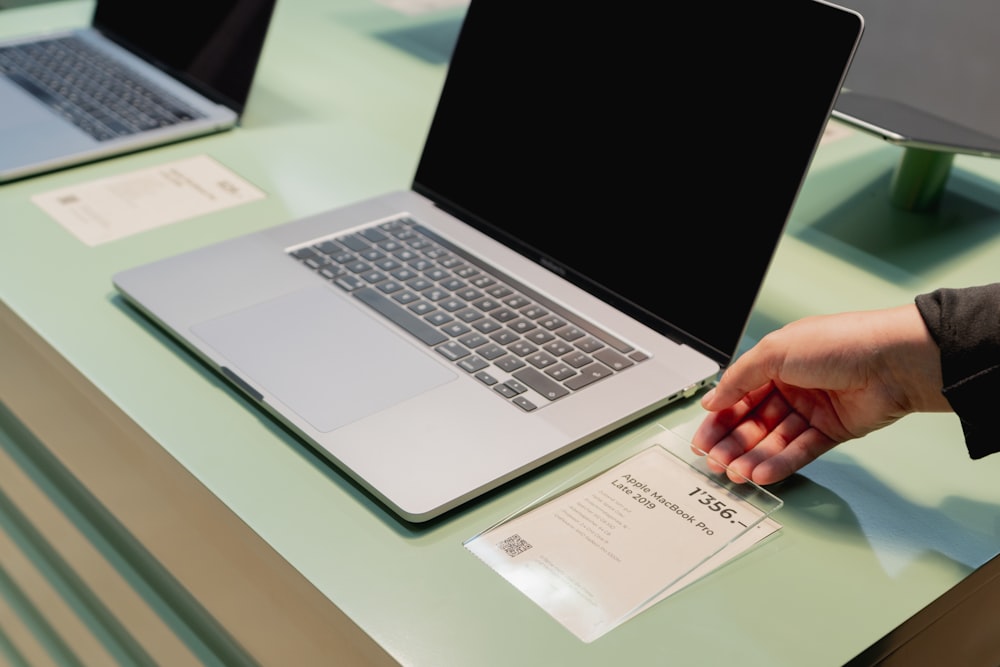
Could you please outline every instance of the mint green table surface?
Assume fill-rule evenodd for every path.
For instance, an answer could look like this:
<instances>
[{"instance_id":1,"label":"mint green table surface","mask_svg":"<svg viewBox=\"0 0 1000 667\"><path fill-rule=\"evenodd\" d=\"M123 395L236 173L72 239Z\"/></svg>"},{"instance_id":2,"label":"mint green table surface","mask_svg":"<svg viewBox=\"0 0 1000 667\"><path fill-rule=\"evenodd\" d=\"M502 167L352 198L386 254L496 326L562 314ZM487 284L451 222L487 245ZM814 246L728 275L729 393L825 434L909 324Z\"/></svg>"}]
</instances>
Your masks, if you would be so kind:
<instances>
[{"instance_id":1,"label":"mint green table surface","mask_svg":"<svg viewBox=\"0 0 1000 667\"><path fill-rule=\"evenodd\" d=\"M426 527L403 525L355 489L345 478L264 417L123 305L111 286L110 275L126 267L343 204L409 183L445 70L437 40L459 21L460 9L408 17L369 0L280 0L243 125L232 132L0 186L0 299L401 664L425 667L488 665L840 665L1000 552L999 459L968 461L957 420L952 415L919 415L839 448L774 491L786 502L775 518L785 526L773 539L590 644L584 644L463 548L462 542L615 450L623 440L611 437ZM983 158L958 157L941 214L920 217L890 211L885 190L901 150L865 135L849 133L820 148L748 329L748 340L802 315L895 305L934 288L1000 280L1000 163ZM33 204L31 195L207 153L266 192L265 200L160 228L100 246L88 248ZM68 1L0 12L0 34L83 23L91 4ZM733 118L733 155L718 155L718 190L743 170L765 168L739 152L739 134L762 131ZM706 257L707 274L685 287L705 293L706 307L726 308L725 283L737 279ZM688 427L702 414L696 402L663 410L650 419L669 427ZM678 202L700 224L712 224L712 202ZM747 202L746 219L718 224L754 224L753 202Z\"/></svg>"}]
</instances>

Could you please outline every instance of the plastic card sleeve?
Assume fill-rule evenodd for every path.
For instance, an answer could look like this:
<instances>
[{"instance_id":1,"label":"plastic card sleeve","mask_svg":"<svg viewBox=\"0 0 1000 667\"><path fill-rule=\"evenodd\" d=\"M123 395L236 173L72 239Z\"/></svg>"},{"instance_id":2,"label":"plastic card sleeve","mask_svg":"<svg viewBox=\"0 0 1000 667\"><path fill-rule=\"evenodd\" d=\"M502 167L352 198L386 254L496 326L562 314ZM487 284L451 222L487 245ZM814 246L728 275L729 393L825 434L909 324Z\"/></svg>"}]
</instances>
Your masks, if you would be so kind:
<instances>
[{"instance_id":1,"label":"plastic card sleeve","mask_svg":"<svg viewBox=\"0 0 1000 667\"><path fill-rule=\"evenodd\" d=\"M580 474L465 542L464 546L586 643L595 640L621 623L723 564L781 528L770 516L782 506L782 500L748 480L737 483L730 480L731 471L713 461L729 475L711 471L707 456L681 437L657 424L632 436Z\"/></svg>"}]
</instances>

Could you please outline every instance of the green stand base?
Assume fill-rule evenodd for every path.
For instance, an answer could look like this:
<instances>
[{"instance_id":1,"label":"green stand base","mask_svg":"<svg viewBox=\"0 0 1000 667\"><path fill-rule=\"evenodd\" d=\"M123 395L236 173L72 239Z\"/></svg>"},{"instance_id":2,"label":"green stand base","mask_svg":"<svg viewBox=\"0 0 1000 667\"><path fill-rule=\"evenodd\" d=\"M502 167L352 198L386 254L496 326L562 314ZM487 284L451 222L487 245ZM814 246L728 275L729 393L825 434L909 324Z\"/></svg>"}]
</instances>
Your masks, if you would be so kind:
<instances>
[{"instance_id":1,"label":"green stand base","mask_svg":"<svg viewBox=\"0 0 1000 667\"><path fill-rule=\"evenodd\" d=\"M947 152L929 150L910 147L906 148L894 174L890 186L890 202L898 209L917 212L931 210L939 205L956 154Z\"/></svg>"}]
</instances>

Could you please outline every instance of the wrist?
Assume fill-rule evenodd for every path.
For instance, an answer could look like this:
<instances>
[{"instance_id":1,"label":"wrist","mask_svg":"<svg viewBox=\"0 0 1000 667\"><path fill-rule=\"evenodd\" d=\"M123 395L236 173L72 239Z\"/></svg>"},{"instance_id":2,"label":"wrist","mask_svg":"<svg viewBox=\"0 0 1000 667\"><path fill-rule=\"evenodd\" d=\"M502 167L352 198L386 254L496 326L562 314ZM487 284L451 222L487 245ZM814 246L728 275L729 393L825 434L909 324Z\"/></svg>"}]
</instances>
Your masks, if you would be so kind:
<instances>
[{"instance_id":1,"label":"wrist","mask_svg":"<svg viewBox=\"0 0 1000 667\"><path fill-rule=\"evenodd\" d=\"M881 335L884 344L883 349L887 351L886 367L892 376L890 382L899 392L901 405L909 412L942 412L951 410L949 403L942 393L943 383L940 349L927 327L916 305L909 304L890 309L882 320L886 326Z\"/></svg>"}]
</instances>

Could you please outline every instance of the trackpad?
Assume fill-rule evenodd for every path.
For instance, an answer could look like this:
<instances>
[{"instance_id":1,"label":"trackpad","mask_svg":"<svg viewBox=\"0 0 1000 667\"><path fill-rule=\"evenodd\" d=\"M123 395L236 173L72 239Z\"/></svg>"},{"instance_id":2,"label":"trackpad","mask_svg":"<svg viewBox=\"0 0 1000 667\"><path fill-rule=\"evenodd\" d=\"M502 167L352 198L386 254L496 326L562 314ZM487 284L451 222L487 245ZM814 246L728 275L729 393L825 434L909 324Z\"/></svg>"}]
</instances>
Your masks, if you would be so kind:
<instances>
[{"instance_id":1,"label":"trackpad","mask_svg":"<svg viewBox=\"0 0 1000 667\"><path fill-rule=\"evenodd\" d=\"M455 374L402 339L385 324L357 310L324 287L307 289L197 325L192 330L227 359L229 365L253 386L274 396L290 407L319 431L328 432L454 379Z\"/></svg>"}]
</instances>

